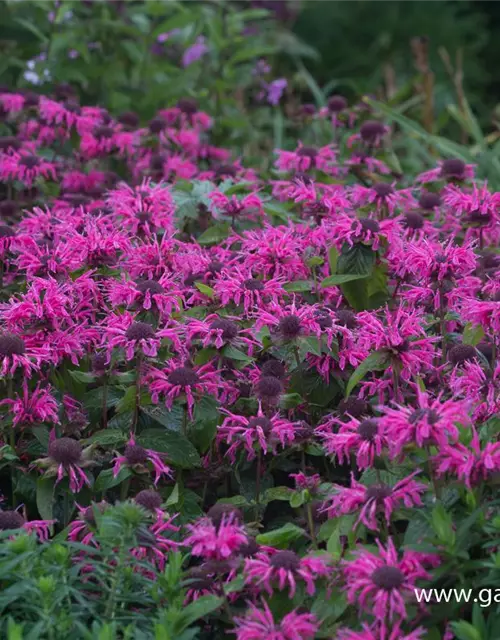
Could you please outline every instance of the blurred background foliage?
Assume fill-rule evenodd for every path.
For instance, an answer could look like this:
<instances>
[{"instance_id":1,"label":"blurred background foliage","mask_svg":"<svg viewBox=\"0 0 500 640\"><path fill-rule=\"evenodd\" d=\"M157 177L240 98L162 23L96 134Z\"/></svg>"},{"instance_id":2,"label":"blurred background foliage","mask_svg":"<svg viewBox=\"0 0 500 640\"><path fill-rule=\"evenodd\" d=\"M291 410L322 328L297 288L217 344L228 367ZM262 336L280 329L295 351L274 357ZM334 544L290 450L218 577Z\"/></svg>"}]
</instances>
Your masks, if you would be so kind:
<instances>
[{"instance_id":1,"label":"blurred background foliage","mask_svg":"<svg viewBox=\"0 0 500 640\"><path fill-rule=\"evenodd\" d=\"M114 115L133 110L145 125L160 108L170 107L183 97L196 98L200 108L216 117L212 143L230 145L251 159L297 138L297 128L304 125L304 103L323 108L332 94L344 94L351 104L368 94L393 109L384 115L413 138L430 147L431 141L424 136L445 136L461 144L463 156L488 165L492 155L500 157L498 138L500 115L500 81L496 70L499 50L500 3L487 1L415 0L322 0L208 0L184 2L151 0L84 0L58 1L0 0L0 84L5 89L28 89L105 107ZM413 123L423 128L420 132L411 127ZM457 147L448 150L456 155Z\"/></svg>"}]
</instances>

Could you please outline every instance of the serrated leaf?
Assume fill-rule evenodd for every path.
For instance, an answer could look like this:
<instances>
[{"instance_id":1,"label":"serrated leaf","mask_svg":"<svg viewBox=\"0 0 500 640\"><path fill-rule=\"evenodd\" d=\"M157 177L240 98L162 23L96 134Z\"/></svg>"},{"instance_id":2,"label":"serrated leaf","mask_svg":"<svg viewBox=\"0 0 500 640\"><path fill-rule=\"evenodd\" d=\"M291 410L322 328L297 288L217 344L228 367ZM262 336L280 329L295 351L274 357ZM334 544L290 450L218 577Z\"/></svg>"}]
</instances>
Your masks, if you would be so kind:
<instances>
[{"instance_id":1,"label":"serrated leaf","mask_svg":"<svg viewBox=\"0 0 500 640\"><path fill-rule=\"evenodd\" d=\"M310 292L314 285L313 281L309 280L303 280L299 281L295 281L287 283L283 287L286 291L291 292Z\"/></svg>"},{"instance_id":2,"label":"serrated leaf","mask_svg":"<svg viewBox=\"0 0 500 640\"><path fill-rule=\"evenodd\" d=\"M254 358L250 357L245 353L232 345L227 345L222 351L224 357L234 360L244 362L248 364L254 361Z\"/></svg>"},{"instance_id":3,"label":"serrated leaf","mask_svg":"<svg viewBox=\"0 0 500 640\"><path fill-rule=\"evenodd\" d=\"M174 404L170 410L163 406L150 406L141 409L141 413L162 426L171 431L180 432L183 418L183 408L179 405Z\"/></svg>"},{"instance_id":4,"label":"serrated leaf","mask_svg":"<svg viewBox=\"0 0 500 640\"><path fill-rule=\"evenodd\" d=\"M68 372L70 376L78 382L80 382L88 384L94 382L97 378L95 375L89 372L78 371L70 370Z\"/></svg>"},{"instance_id":5,"label":"serrated leaf","mask_svg":"<svg viewBox=\"0 0 500 640\"><path fill-rule=\"evenodd\" d=\"M196 449L193 445L187 438L176 432L158 429L147 429L140 434L137 440L140 445L144 447L166 455L167 460L175 466L185 469L201 466L201 459Z\"/></svg>"},{"instance_id":6,"label":"serrated leaf","mask_svg":"<svg viewBox=\"0 0 500 640\"><path fill-rule=\"evenodd\" d=\"M198 598L189 604L182 607L181 630L185 629L201 618L206 616L221 607L224 601L223 598L213 595L206 595Z\"/></svg>"},{"instance_id":7,"label":"serrated leaf","mask_svg":"<svg viewBox=\"0 0 500 640\"><path fill-rule=\"evenodd\" d=\"M97 478L94 487L94 491L97 493L106 491L111 488L117 486L132 475L131 471L127 466L122 466L117 475L113 478L113 469L103 470Z\"/></svg>"},{"instance_id":8,"label":"serrated leaf","mask_svg":"<svg viewBox=\"0 0 500 640\"><path fill-rule=\"evenodd\" d=\"M375 351L362 361L355 370L349 379L345 392L345 397L348 398L352 391L361 380L371 371L381 371L386 369L390 363L387 353L380 351Z\"/></svg>"},{"instance_id":9,"label":"serrated leaf","mask_svg":"<svg viewBox=\"0 0 500 640\"><path fill-rule=\"evenodd\" d=\"M308 353L318 356L321 356L321 345L319 339L315 336L303 336L298 339L301 358L302 361Z\"/></svg>"},{"instance_id":10,"label":"serrated leaf","mask_svg":"<svg viewBox=\"0 0 500 640\"><path fill-rule=\"evenodd\" d=\"M198 243L203 246L215 244L219 243L224 240L229 236L231 229L229 223L221 223L213 226L208 229L197 238Z\"/></svg>"},{"instance_id":11,"label":"serrated leaf","mask_svg":"<svg viewBox=\"0 0 500 640\"><path fill-rule=\"evenodd\" d=\"M288 487L282 486L277 487L273 487L265 491L264 496L264 501L269 502L275 500L284 501L288 502L293 494L294 493L292 489Z\"/></svg>"},{"instance_id":12,"label":"serrated leaf","mask_svg":"<svg viewBox=\"0 0 500 640\"><path fill-rule=\"evenodd\" d=\"M195 287L202 293L210 298L212 298L215 296L215 292L213 288L201 282L195 282Z\"/></svg>"},{"instance_id":13,"label":"serrated leaf","mask_svg":"<svg viewBox=\"0 0 500 640\"><path fill-rule=\"evenodd\" d=\"M116 446L124 443L128 440L128 435L121 430L109 428L107 429L96 432L86 440L86 444L98 444L102 446Z\"/></svg>"}]
</instances>

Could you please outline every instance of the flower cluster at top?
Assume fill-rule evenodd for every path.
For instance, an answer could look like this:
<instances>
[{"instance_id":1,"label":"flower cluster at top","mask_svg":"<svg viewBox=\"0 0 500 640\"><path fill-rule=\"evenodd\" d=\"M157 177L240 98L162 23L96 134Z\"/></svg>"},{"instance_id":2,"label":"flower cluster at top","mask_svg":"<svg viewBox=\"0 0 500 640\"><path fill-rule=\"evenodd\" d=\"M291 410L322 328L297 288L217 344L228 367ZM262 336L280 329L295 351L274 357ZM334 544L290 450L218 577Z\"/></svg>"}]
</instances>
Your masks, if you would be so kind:
<instances>
[{"instance_id":1,"label":"flower cluster at top","mask_svg":"<svg viewBox=\"0 0 500 640\"><path fill-rule=\"evenodd\" d=\"M214 142L212 117L193 98L183 98L143 124L133 112L115 117L99 106L82 106L66 86L53 95L0 92L0 351L3 509L0 513L0 530L26 529L46 544L53 533L66 527L69 539L93 548L96 519L115 501L131 499L144 510L148 529L133 551L139 571L163 571L172 549L190 553L188 601L207 594L224 595L223 624L240 640L304 640L327 636L347 640L419 640L432 625L446 638L454 638L450 625L414 599L413 588L430 584L448 556L447 513L438 510L445 492L466 510L491 497L500 468L500 450L494 418L500 407L499 335L500 331L500 195L475 176L475 167L450 157L412 177L398 174L387 159L392 130L364 105L349 106L340 95L307 116L330 133L324 144L296 144L275 151L271 171L262 171ZM39 479L52 483L53 501L50 517L37 511L34 489ZM440 534L417 534L427 510ZM490 519L498 512L498 504L491 502Z\"/></svg>"}]
</instances>

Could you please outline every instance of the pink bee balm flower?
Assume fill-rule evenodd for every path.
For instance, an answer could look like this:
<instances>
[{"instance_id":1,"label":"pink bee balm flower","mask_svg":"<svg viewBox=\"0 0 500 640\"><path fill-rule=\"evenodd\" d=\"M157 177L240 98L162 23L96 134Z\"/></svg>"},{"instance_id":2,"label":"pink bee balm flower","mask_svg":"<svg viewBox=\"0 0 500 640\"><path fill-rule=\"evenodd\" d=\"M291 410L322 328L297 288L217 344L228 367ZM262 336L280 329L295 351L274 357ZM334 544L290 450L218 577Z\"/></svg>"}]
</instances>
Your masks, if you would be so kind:
<instances>
[{"instance_id":1,"label":"pink bee balm flower","mask_svg":"<svg viewBox=\"0 0 500 640\"><path fill-rule=\"evenodd\" d=\"M496 366L493 372L487 371L476 362L467 361L460 367L455 367L450 377L449 384L454 396L461 398L465 398L467 402L471 404L473 409L472 414L473 420L481 423L500 411L500 365Z\"/></svg>"},{"instance_id":2,"label":"pink bee balm flower","mask_svg":"<svg viewBox=\"0 0 500 640\"><path fill-rule=\"evenodd\" d=\"M25 339L18 335L3 331L0 335L0 372L2 376L13 375L18 368L23 368L25 376L29 377L33 371L38 371L42 363L50 360L50 352L44 347L32 346L27 338Z\"/></svg>"},{"instance_id":3,"label":"pink bee balm flower","mask_svg":"<svg viewBox=\"0 0 500 640\"><path fill-rule=\"evenodd\" d=\"M107 319L102 340L102 345L106 347L108 351L108 363L109 363L113 349L117 347L124 348L127 360L132 360L138 351L147 356L156 357L160 343L160 338L153 326L147 322L136 321L130 313L124 313L126 314L111 316Z\"/></svg>"},{"instance_id":4,"label":"pink bee balm flower","mask_svg":"<svg viewBox=\"0 0 500 640\"><path fill-rule=\"evenodd\" d=\"M405 446L409 444L415 444L419 447L434 446L445 446L451 440L456 441L460 435L456 423L466 425L470 423L466 402L450 400L442 401L442 393L434 400L429 395L418 390L417 395L418 408L397 405L393 408L387 407L381 407L384 414L381 420L390 443L391 456L394 457L402 453Z\"/></svg>"},{"instance_id":5,"label":"pink bee balm flower","mask_svg":"<svg viewBox=\"0 0 500 640\"><path fill-rule=\"evenodd\" d=\"M0 531L15 530L23 529L29 533L35 533L41 542L47 542L53 525L57 520L41 520L27 521L18 511L8 510L0 511Z\"/></svg>"},{"instance_id":6,"label":"pink bee balm flower","mask_svg":"<svg viewBox=\"0 0 500 640\"><path fill-rule=\"evenodd\" d=\"M274 151L278 156L276 166L279 171L307 171L311 169L317 169L326 173L331 174L335 173L336 165L336 154L333 146L327 146L318 148L300 145L294 152L279 150Z\"/></svg>"},{"instance_id":7,"label":"pink bee balm flower","mask_svg":"<svg viewBox=\"0 0 500 640\"><path fill-rule=\"evenodd\" d=\"M257 552L253 558L246 559L244 569L245 583L256 585L263 588L271 596L275 587L281 591L288 587L289 591L289 597L294 598L297 580L305 582L307 594L312 595L316 592L315 580L329 576L332 570L323 556L307 556L300 558L293 550L271 550L267 552Z\"/></svg>"},{"instance_id":8,"label":"pink bee balm flower","mask_svg":"<svg viewBox=\"0 0 500 640\"><path fill-rule=\"evenodd\" d=\"M224 442L230 446L226 454L234 463L237 450L244 449L247 453L247 460L253 460L256 455L256 450L260 449L266 454L270 451L276 453L279 444L283 448L292 444L295 437L295 428L294 424L280 417L278 413L269 418L263 414L260 406L257 416L249 418L234 414L225 409L222 410L227 416L218 430L217 437L218 442Z\"/></svg>"},{"instance_id":9,"label":"pink bee balm flower","mask_svg":"<svg viewBox=\"0 0 500 640\"><path fill-rule=\"evenodd\" d=\"M68 476L70 489L71 493L78 493L82 489L84 485L91 486L90 480L82 469L93 464L90 458L91 451L91 447L83 449L81 444L77 440L67 437L63 437L56 439L52 434L48 449L48 457L38 460L37 464L46 470L44 475L51 476L56 475L56 484L60 483L64 476Z\"/></svg>"},{"instance_id":10,"label":"pink bee balm flower","mask_svg":"<svg viewBox=\"0 0 500 640\"><path fill-rule=\"evenodd\" d=\"M209 196L211 203L211 210L215 218L223 216L229 217L233 220L241 217L244 212L245 218L252 219L256 215L260 216L264 213L263 208L263 204L260 198L254 194L247 195L240 199L236 195L228 196L218 191L213 191Z\"/></svg>"},{"instance_id":11,"label":"pink bee balm flower","mask_svg":"<svg viewBox=\"0 0 500 640\"><path fill-rule=\"evenodd\" d=\"M21 425L22 426L29 424L47 422L59 423L58 410L58 405L56 400L51 394L50 387L41 387L40 381L31 393L25 380L22 389L22 395L18 393L14 399L7 398L1 401L0 406L3 405L9 406L13 416L13 426Z\"/></svg>"},{"instance_id":12,"label":"pink bee balm flower","mask_svg":"<svg viewBox=\"0 0 500 640\"><path fill-rule=\"evenodd\" d=\"M165 404L170 410L175 399L182 396L186 398L189 414L191 418L195 402L195 395L199 396L208 393L219 398L220 391L224 392L224 387L219 374L213 367L211 363L197 367L192 367L172 359L165 363L165 369L161 370L151 367L147 373L147 383L151 392L153 402L158 403L160 395L165 396Z\"/></svg>"},{"instance_id":13,"label":"pink bee balm flower","mask_svg":"<svg viewBox=\"0 0 500 640\"><path fill-rule=\"evenodd\" d=\"M173 310L180 311L181 307L181 302L184 302L184 295L177 285L167 276L163 276L158 280L142 279L135 281L128 279L123 275L120 281L113 279L109 284L109 300L113 306L125 305L129 308L137 309L138 307L147 310L159 310L163 317L169 316Z\"/></svg>"},{"instance_id":14,"label":"pink bee balm flower","mask_svg":"<svg viewBox=\"0 0 500 640\"><path fill-rule=\"evenodd\" d=\"M346 581L347 599L349 603L358 605L362 611L366 611L373 614L378 621L383 622L388 620L392 622L407 618L406 601L414 601L414 591L417 579L429 579L430 576L417 559L413 552L404 552L401 557L396 550L393 541L389 538L386 549L378 540L379 556L364 550L355 551L355 559L343 562L343 570Z\"/></svg>"},{"instance_id":15,"label":"pink bee balm flower","mask_svg":"<svg viewBox=\"0 0 500 640\"><path fill-rule=\"evenodd\" d=\"M316 307L312 305L297 305L294 297L292 304L285 306L275 303L271 303L266 310L260 310L257 314L255 328L258 332L264 326L270 327L271 333L277 335L282 341L290 341L295 339L302 335L308 336L313 335L319 338L322 333L322 329Z\"/></svg>"},{"instance_id":16,"label":"pink bee balm flower","mask_svg":"<svg viewBox=\"0 0 500 640\"><path fill-rule=\"evenodd\" d=\"M416 181L422 183L434 182L440 180L452 181L454 180L458 181L471 180L474 178L474 171L475 165L467 164L461 160L453 158L438 162L438 167L423 173L416 177Z\"/></svg>"},{"instance_id":17,"label":"pink bee balm flower","mask_svg":"<svg viewBox=\"0 0 500 640\"><path fill-rule=\"evenodd\" d=\"M262 601L262 609L258 609L254 604L249 603L249 609L244 617L235 617L234 622L236 626L235 632L237 640L313 640L319 628L319 624L315 616L309 613L297 613L293 611L285 615L280 622L276 622L266 602Z\"/></svg>"},{"instance_id":18,"label":"pink bee balm flower","mask_svg":"<svg viewBox=\"0 0 500 640\"><path fill-rule=\"evenodd\" d=\"M402 630L400 623L397 623L389 629L385 623L376 623L371 626L363 623L363 631L358 631L347 629L340 629L337 640L424 640L427 631L421 627L407 633Z\"/></svg>"},{"instance_id":19,"label":"pink bee balm flower","mask_svg":"<svg viewBox=\"0 0 500 640\"><path fill-rule=\"evenodd\" d=\"M57 180L55 164L24 150L8 156L6 155L0 156L0 180L5 182L11 180L18 180L24 183L27 187L31 187L36 179L40 177L46 180Z\"/></svg>"},{"instance_id":20,"label":"pink bee balm flower","mask_svg":"<svg viewBox=\"0 0 500 640\"><path fill-rule=\"evenodd\" d=\"M359 420L353 417L347 424L336 418L332 418L317 428L316 433L321 440L324 448L328 455L337 457L340 464L349 463L351 455L356 454L356 463L359 469L365 469L372 466L376 457L380 457L389 444L385 431L379 420L371 419ZM338 431L332 431L337 425L341 425Z\"/></svg>"},{"instance_id":21,"label":"pink bee balm flower","mask_svg":"<svg viewBox=\"0 0 500 640\"><path fill-rule=\"evenodd\" d=\"M114 458L113 463L113 477L117 476L123 466L128 467L136 471L142 472L147 471L147 465L149 462L152 466L155 474L154 484L157 485L162 476L172 478L172 470L163 462L161 454L149 449L144 448L136 443L135 437L131 434L123 455Z\"/></svg>"},{"instance_id":22,"label":"pink bee balm flower","mask_svg":"<svg viewBox=\"0 0 500 640\"><path fill-rule=\"evenodd\" d=\"M186 334L190 340L200 338L203 347L215 346L219 350L229 343L236 347L245 348L251 357L254 346L258 345L257 341L251 337L251 333L249 329L241 328L237 322L237 318L232 316L227 316L221 317L216 314L210 314L203 320L194 319L189 322L186 327Z\"/></svg>"},{"instance_id":23,"label":"pink bee balm flower","mask_svg":"<svg viewBox=\"0 0 500 640\"><path fill-rule=\"evenodd\" d=\"M463 481L469 489L483 481L487 481L490 475L500 470L500 442L487 442L482 449L477 432L473 427L472 440L468 446L461 443L455 443L441 448L434 460L436 464L436 471L439 476L449 474Z\"/></svg>"},{"instance_id":24,"label":"pink bee balm flower","mask_svg":"<svg viewBox=\"0 0 500 640\"><path fill-rule=\"evenodd\" d=\"M416 482L412 479L419 473L418 470L392 487L384 483L366 486L356 481L351 474L351 487L335 485L336 493L328 498L325 507L329 518L335 518L347 514L360 512L355 527L361 522L368 528L375 531L379 531L380 527L377 521L377 515L382 512L388 525L390 524L393 511L401 505L410 508L417 506L422 506L421 494L426 491L427 486Z\"/></svg>"},{"instance_id":25,"label":"pink bee balm flower","mask_svg":"<svg viewBox=\"0 0 500 640\"><path fill-rule=\"evenodd\" d=\"M254 278L251 271L242 271L238 268L230 270L224 269L217 277L214 283L213 287L217 296L220 300L223 306L231 302L238 306L242 303L246 314L258 307L264 307L272 301L277 304L285 294L282 284L282 280L277 278L273 278L265 280Z\"/></svg>"},{"instance_id":26,"label":"pink bee balm flower","mask_svg":"<svg viewBox=\"0 0 500 640\"><path fill-rule=\"evenodd\" d=\"M206 560L210 559L215 560L225 560L237 554L242 547L248 544L248 537L240 523L237 515L233 513L223 515L218 523L214 523L213 518L205 517L199 519L193 524L187 525L189 535L183 540L183 546L190 547L192 555L201 557Z\"/></svg>"}]
</instances>

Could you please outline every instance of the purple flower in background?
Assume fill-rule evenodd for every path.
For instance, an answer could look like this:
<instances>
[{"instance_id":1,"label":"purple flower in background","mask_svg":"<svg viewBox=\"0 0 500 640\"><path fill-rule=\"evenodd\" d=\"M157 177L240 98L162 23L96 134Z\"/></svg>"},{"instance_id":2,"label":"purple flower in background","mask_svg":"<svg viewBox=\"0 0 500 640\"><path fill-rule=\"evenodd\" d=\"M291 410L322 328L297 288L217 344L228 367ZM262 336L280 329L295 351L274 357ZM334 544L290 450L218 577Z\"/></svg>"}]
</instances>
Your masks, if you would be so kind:
<instances>
[{"instance_id":1,"label":"purple flower in background","mask_svg":"<svg viewBox=\"0 0 500 640\"><path fill-rule=\"evenodd\" d=\"M281 78L274 81L267 85L267 100L271 105L276 106L279 102L287 85L287 79Z\"/></svg>"},{"instance_id":2,"label":"purple flower in background","mask_svg":"<svg viewBox=\"0 0 500 640\"><path fill-rule=\"evenodd\" d=\"M201 58L209 50L205 43L205 38L202 36L200 36L195 43L184 52L182 59L182 63L183 67L187 67Z\"/></svg>"}]
</instances>

